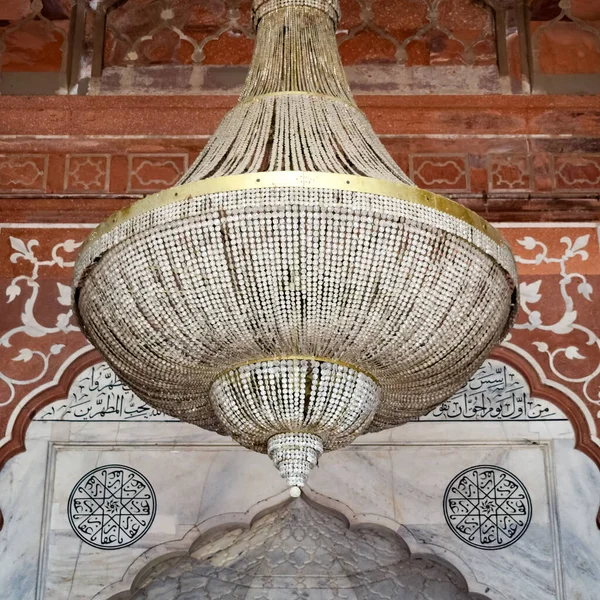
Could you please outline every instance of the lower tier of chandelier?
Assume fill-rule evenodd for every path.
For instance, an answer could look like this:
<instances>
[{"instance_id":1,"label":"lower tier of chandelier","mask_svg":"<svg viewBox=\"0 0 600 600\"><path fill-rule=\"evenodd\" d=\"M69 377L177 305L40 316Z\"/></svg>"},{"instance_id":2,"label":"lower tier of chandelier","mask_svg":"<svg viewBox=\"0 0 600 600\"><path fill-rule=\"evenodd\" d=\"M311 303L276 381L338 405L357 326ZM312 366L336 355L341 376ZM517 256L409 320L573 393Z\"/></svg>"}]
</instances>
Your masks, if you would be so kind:
<instances>
[{"instance_id":1,"label":"lower tier of chandelier","mask_svg":"<svg viewBox=\"0 0 600 600\"><path fill-rule=\"evenodd\" d=\"M224 177L189 183L149 197L112 217L91 235L75 266L75 309L86 335L126 383L151 406L183 420L231 436L249 448L281 457L294 450L290 439L280 447L269 439L282 434L318 435L325 450L349 443L360 433L393 427L426 413L461 387L508 331L516 310L516 269L508 244L488 223L458 204L408 185L356 176L321 173L275 172ZM324 427L326 420L341 419L341 429ZM349 417L352 404L361 406L354 421ZM278 401L280 414L269 413Z\"/></svg>"},{"instance_id":2,"label":"lower tier of chandelier","mask_svg":"<svg viewBox=\"0 0 600 600\"><path fill-rule=\"evenodd\" d=\"M330 450L348 445L369 427L378 406L380 391L378 384L373 378L350 366L312 358L289 357L239 366L220 375L210 389L210 400L220 422L240 444L248 447L267 446L268 454L290 486L302 487L311 470L324 450Z\"/></svg>"}]
</instances>

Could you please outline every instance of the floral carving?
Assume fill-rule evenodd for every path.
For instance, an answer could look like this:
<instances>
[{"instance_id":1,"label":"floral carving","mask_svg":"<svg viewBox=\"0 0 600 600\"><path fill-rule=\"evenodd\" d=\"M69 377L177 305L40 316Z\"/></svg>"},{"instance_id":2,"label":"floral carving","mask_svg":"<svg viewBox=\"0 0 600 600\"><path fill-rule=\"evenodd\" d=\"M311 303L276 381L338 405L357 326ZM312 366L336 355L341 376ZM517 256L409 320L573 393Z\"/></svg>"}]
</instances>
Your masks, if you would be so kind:
<instances>
[{"instance_id":1,"label":"floral carving","mask_svg":"<svg viewBox=\"0 0 600 600\"><path fill-rule=\"evenodd\" d=\"M72 239L53 245L49 259L41 260L36 253L39 243L36 239L25 240L10 236L9 240L12 251L9 261L14 264L22 262L29 264L28 273L14 276L5 290L7 304L11 304L19 297L26 297L19 321L0 337L0 348L14 349L11 359L12 363L31 363L26 370L27 375L8 374L11 370L8 364L0 369L0 379L5 389L0 391L0 406L5 406L13 401L17 393L17 388L41 381L48 372L51 357L60 354L65 347L65 343L53 343L45 350L22 345L23 336L31 341L49 336L79 332L79 328L72 323L71 290L68 285L55 281L53 294L59 306L64 308L56 315L54 325L48 326L38 316L39 307L36 303L42 291L40 273L42 269L54 268L65 269L65 275L69 276L74 263L71 259L81 244ZM51 281L44 281L45 291L44 299L48 297ZM19 335L19 346L15 347L12 340Z\"/></svg>"},{"instance_id":2,"label":"floral carving","mask_svg":"<svg viewBox=\"0 0 600 600\"><path fill-rule=\"evenodd\" d=\"M554 265L558 266L558 277L525 281L520 284L520 300L523 319L514 326L513 335L518 338L517 331L522 330L538 333L537 337L532 338L531 344L546 357L550 371L560 382L577 386L585 400L600 407L600 388L598 381L600 374L600 337L581 316L586 304L591 303L594 289L587 275L580 272L573 265L576 258L579 265L589 260L590 234L575 236L560 237L559 253L550 252L547 244L528 235L516 242L527 252L527 256L516 256L517 263L524 265L535 265L541 267ZM557 279L559 293L555 299L563 302L559 309L558 304L542 301L551 283ZM573 362L580 362L584 368L577 368ZM542 305L546 307L545 311L541 310Z\"/></svg>"}]
</instances>

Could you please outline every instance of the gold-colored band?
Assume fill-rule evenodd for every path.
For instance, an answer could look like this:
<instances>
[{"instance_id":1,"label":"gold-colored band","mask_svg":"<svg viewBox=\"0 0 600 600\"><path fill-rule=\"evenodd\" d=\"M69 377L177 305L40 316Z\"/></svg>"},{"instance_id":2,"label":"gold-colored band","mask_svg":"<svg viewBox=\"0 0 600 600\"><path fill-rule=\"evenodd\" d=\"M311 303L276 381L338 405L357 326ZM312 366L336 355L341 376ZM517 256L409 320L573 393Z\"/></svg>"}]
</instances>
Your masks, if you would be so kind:
<instances>
[{"instance_id":1,"label":"gold-colored band","mask_svg":"<svg viewBox=\"0 0 600 600\"><path fill-rule=\"evenodd\" d=\"M333 364L355 371L371 379L375 384L379 386L378 380L371 374L352 364L329 358L304 355L288 355L284 356L280 356L264 358L235 364L222 371L213 381L216 381L228 373L243 367L275 361L294 360L308 360Z\"/></svg>"},{"instance_id":2,"label":"gold-colored band","mask_svg":"<svg viewBox=\"0 0 600 600\"><path fill-rule=\"evenodd\" d=\"M126 221L172 203L181 202L203 195L252 189L290 188L344 190L354 192L371 194L394 198L434 209L458 219L481 231L499 245L508 245L499 231L478 215L465 207L442 196L403 183L353 175L320 172L275 171L241 174L201 180L174 187L146 197L115 213L95 229L85 242L84 249L91 245L99 238Z\"/></svg>"}]
</instances>

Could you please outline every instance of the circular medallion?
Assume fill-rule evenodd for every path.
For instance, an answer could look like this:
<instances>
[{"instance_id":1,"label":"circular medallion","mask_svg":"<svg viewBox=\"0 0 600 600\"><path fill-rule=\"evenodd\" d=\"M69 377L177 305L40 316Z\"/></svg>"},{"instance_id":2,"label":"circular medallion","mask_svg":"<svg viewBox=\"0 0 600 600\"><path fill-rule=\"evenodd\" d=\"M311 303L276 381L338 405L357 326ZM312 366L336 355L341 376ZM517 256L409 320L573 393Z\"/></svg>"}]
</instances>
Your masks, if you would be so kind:
<instances>
[{"instance_id":1,"label":"circular medallion","mask_svg":"<svg viewBox=\"0 0 600 600\"><path fill-rule=\"evenodd\" d=\"M446 488L443 505L445 517L449 527L458 537L468 544L480 549L493 550L508 547L522 537L531 522L532 514L532 505L530 496L523 483L514 475L503 468L485 465L478 465L465 470L458 474Z\"/></svg>"},{"instance_id":2,"label":"circular medallion","mask_svg":"<svg viewBox=\"0 0 600 600\"><path fill-rule=\"evenodd\" d=\"M142 538L151 526L156 514L156 496L150 482L140 473L134 469L121 465L107 465L88 472L74 487L68 500L68 517L73 530L85 543L100 549L117 549L129 546Z\"/></svg>"}]
</instances>

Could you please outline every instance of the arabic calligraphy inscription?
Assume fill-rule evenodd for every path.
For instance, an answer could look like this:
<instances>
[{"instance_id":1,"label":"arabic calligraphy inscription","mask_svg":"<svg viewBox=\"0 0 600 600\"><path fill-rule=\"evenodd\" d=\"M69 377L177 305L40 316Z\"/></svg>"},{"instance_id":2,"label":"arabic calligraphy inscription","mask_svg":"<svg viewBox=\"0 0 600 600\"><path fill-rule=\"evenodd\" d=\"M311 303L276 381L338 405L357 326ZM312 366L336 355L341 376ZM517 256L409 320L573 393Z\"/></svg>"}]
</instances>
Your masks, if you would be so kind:
<instances>
[{"instance_id":1,"label":"arabic calligraphy inscription","mask_svg":"<svg viewBox=\"0 0 600 600\"><path fill-rule=\"evenodd\" d=\"M455 535L471 546L486 550L494 550L504 548L513 544L523 536L529 526L532 516L532 503L527 489L517 477L503 468L485 465L471 467L461 472L451 481L446 490L443 502L444 514L448 525Z\"/></svg>"},{"instance_id":2,"label":"arabic calligraphy inscription","mask_svg":"<svg viewBox=\"0 0 600 600\"><path fill-rule=\"evenodd\" d=\"M113 370L105 363L100 363L87 369L76 378L70 389L68 399L51 404L37 416L35 420L54 421L149 421L173 421L177 420L152 408L135 395L133 391L119 379Z\"/></svg>"},{"instance_id":3,"label":"arabic calligraphy inscription","mask_svg":"<svg viewBox=\"0 0 600 600\"><path fill-rule=\"evenodd\" d=\"M420 420L425 421L500 421L567 420L563 413L547 401L531 397L528 384L519 372L500 361L489 358L463 388ZM127 385L123 383L106 363L100 363L87 369L78 376L72 385L67 399L53 403L36 416L35 420L52 421L173 421L178 420L154 409L142 401Z\"/></svg>"},{"instance_id":4,"label":"arabic calligraphy inscription","mask_svg":"<svg viewBox=\"0 0 600 600\"><path fill-rule=\"evenodd\" d=\"M493 421L567 420L565 415L558 409L547 401L531 397L528 384L519 372L502 362L489 358L463 388L420 420L425 421Z\"/></svg>"},{"instance_id":5,"label":"arabic calligraphy inscription","mask_svg":"<svg viewBox=\"0 0 600 600\"><path fill-rule=\"evenodd\" d=\"M129 546L143 537L152 525L156 512L156 495L150 483L140 472L122 465L109 465L94 469L85 475L74 487L68 502L68 515L71 526L78 537L91 546L101 549L117 549Z\"/></svg>"}]
</instances>

